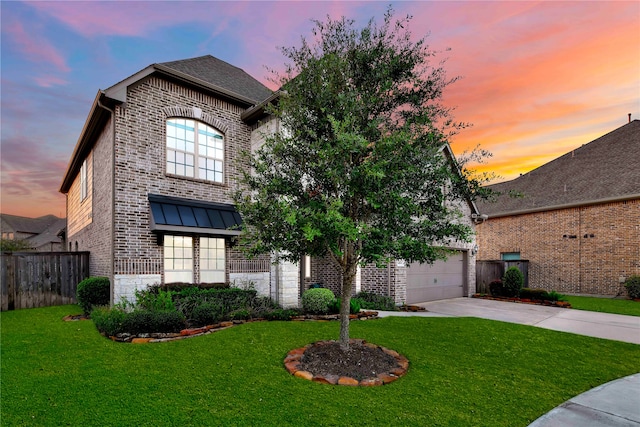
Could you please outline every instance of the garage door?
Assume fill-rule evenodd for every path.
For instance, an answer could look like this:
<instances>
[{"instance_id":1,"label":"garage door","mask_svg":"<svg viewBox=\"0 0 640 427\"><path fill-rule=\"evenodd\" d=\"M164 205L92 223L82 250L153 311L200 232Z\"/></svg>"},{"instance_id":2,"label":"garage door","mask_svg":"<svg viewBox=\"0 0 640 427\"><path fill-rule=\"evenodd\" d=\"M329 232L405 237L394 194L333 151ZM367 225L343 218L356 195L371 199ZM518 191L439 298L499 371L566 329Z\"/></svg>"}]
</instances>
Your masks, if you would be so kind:
<instances>
[{"instance_id":1,"label":"garage door","mask_svg":"<svg viewBox=\"0 0 640 427\"><path fill-rule=\"evenodd\" d=\"M407 303L416 303L435 300L459 297L464 296L465 271L464 252L457 252L450 255L446 261L440 260L431 265L413 263L407 270Z\"/></svg>"}]
</instances>

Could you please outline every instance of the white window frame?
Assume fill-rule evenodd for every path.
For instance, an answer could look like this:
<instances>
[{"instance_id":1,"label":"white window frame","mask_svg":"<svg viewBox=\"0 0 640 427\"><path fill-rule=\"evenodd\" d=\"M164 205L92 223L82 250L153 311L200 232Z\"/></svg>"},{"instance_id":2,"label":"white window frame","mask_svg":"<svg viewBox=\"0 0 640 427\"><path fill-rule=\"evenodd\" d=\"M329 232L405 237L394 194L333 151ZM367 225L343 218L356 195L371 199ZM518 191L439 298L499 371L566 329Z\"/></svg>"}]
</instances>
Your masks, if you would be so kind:
<instances>
[{"instance_id":1,"label":"white window frame","mask_svg":"<svg viewBox=\"0 0 640 427\"><path fill-rule=\"evenodd\" d=\"M88 195L88 176L87 163L87 159L85 159L82 164L80 172L80 202L84 201Z\"/></svg>"},{"instance_id":2,"label":"white window frame","mask_svg":"<svg viewBox=\"0 0 640 427\"><path fill-rule=\"evenodd\" d=\"M200 237L199 258L200 283L226 283L226 265L225 242L225 238L205 237Z\"/></svg>"},{"instance_id":3,"label":"white window frame","mask_svg":"<svg viewBox=\"0 0 640 427\"><path fill-rule=\"evenodd\" d=\"M166 174L183 176L217 183L224 183L224 172L225 138L221 132L205 123L193 119L174 117L166 120Z\"/></svg>"},{"instance_id":4,"label":"white window frame","mask_svg":"<svg viewBox=\"0 0 640 427\"><path fill-rule=\"evenodd\" d=\"M171 283L178 282L187 283L194 283L194 259L193 238L189 236L181 236L165 235L163 241L164 257L164 283Z\"/></svg>"}]
</instances>

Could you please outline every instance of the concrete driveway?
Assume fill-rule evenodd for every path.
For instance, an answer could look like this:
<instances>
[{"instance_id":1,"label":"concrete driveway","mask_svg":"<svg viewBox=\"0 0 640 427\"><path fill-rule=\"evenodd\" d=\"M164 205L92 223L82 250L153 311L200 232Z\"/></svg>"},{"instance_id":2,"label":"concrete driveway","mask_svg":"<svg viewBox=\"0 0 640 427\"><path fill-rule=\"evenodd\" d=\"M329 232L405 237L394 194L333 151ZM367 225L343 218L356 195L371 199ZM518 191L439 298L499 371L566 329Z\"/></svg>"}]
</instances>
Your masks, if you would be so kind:
<instances>
[{"instance_id":1,"label":"concrete driveway","mask_svg":"<svg viewBox=\"0 0 640 427\"><path fill-rule=\"evenodd\" d=\"M527 325L595 337L640 344L640 317L593 312L570 309L470 298L456 298L444 300L414 304L426 308L427 312L379 312L379 316L476 317L487 319ZM640 427L640 374L635 374L597 387L571 399L536 420L528 427L584 427L608 427L619 426Z\"/></svg>"},{"instance_id":2,"label":"concrete driveway","mask_svg":"<svg viewBox=\"0 0 640 427\"><path fill-rule=\"evenodd\" d=\"M594 337L622 341L636 344L640 344L640 317L586 311L537 305L469 298L456 298L415 304L425 308L427 312L379 312L379 317L392 316L422 316L475 317L533 326Z\"/></svg>"}]
</instances>

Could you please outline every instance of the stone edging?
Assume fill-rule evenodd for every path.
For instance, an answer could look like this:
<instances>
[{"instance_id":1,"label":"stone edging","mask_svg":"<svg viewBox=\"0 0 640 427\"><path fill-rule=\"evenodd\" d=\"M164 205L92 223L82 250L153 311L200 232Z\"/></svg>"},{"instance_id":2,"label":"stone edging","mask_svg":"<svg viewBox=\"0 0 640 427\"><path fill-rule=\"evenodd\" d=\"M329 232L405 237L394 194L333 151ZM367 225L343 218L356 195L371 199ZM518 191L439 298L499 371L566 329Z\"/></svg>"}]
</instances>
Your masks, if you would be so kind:
<instances>
[{"instance_id":1,"label":"stone edging","mask_svg":"<svg viewBox=\"0 0 640 427\"><path fill-rule=\"evenodd\" d=\"M354 378L344 376L330 375L325 376L319 375L314 375L307 371L299 370L302 358L306 350L313 346L334 343L336 341L319 341L290 351L284 359L284 365L288 372L297 377L324 384L352 386L379 386L390 383L396 380L406 374L409 363L407 358L393 350L367 342L360 339L351 339L350 344L361 344L374 349L378 348L387 354L395 358L397 362L397 367L388 372L380 373L376 377L366 378L359 381Z\"/></svg>"},{"instance_id":2,"label":"stone edging","mask_svg":"<svg viewBox=\"0 0 640 427\"><path fill-rule=\"evenodd\" d=\"M136 344L165 342L205 335L222 330L227 329L233 326L246 323L268 321L262 318L247 320L235 320L222 322L197 328L184 329L177 333L142 333L137 335L125 333L109 336L103 335L113 341ZM339 320L339 315L303 315L292 317L290 321L330 321ZM378 319L378 311L363 311L349 316L350 320L361 320ZM70 315L63 318L64 321L90 320L89 317L81 315Z\"/></svg>"},{"instance_id":3,"label":"stone edging","mask_svg":"<svg viewBox=\"0 0 640 427\"><path fill-rule=\"evenodd\" d=\"M512 297L497 297L479 294L473 294L472 298L491 300L509 302L538 305L551 306L563 308L572 308L570 303L565 301L556 301L540 300L524 299Z\"/></svg>"}]
</instances>

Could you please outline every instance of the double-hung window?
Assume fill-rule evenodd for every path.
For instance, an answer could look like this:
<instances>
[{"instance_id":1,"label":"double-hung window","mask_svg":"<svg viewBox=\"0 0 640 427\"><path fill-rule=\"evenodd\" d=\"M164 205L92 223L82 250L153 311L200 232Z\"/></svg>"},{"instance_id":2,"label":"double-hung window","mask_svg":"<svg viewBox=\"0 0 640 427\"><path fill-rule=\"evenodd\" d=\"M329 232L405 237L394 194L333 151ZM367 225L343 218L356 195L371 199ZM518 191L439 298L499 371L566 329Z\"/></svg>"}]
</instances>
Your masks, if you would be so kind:
<instances>
[{"instance_id":1,"label":"double-hung window","mask_svg":"<svg viewBox=\"0 0 640 427\"><path fill-rule=\"evenodd\" d=\"M192 237L184 236L176 236L166 235L164 238L164 265L165 283L172 283L176 282L189 283L193 283L193 248Z\"/></svg>"},{"instance_id":2,"label":"double-hung window","mask_svg":"<svg viewBox=\"0 0 640 427\"><path fill-rule=\"evenodd\" d=\"M214 128L196 120L180 118L167 119L167 173L220 183L224 182L224 136Z\"/></svg>"},{"instance_id":3,"label":"double-hung window","mask_svg":"<svg viewBox=\"0 0 640 427\"><path fill-rule=\"evenodd\" d=\"M225 241L221 238L200 237L200 255L199 259L200 271L200 281L204 283L225 283Z\"/></svg>"}]
</instances>

